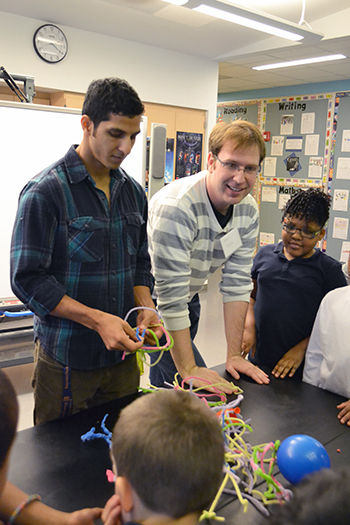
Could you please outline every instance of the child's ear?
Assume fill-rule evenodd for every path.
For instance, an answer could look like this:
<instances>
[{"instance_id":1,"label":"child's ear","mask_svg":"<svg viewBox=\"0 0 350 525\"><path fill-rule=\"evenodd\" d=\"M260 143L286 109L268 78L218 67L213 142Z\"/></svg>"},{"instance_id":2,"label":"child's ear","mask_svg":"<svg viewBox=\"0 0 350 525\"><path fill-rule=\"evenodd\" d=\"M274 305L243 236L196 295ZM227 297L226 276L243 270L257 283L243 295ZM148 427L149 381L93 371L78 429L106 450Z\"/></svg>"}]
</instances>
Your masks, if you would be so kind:
<instances>
[{"instance_id":1,"label":"child's ear","mask_svg":"<svg viewBox=\"0 0 350 525\"><path fill-rule=\"evenodd\" d=\"M322 229L319 234L320 238L319 236L319 240L322 240L324 237L326 232L325 228L322 228Z\"/></svg>"},{"instance_id":2,"label":"child's ear","mask_svg":"<svg viewBox=\"0 0 350 525\"><path fill-rule=\"evenodd\" d=\"M134 506L133 495L133 491L131 486L128 480L124 477L118 476L115 482L116 492L119 495L120 501L123 511L128 512L132 510Z\"/></svg>"}]
</instances>

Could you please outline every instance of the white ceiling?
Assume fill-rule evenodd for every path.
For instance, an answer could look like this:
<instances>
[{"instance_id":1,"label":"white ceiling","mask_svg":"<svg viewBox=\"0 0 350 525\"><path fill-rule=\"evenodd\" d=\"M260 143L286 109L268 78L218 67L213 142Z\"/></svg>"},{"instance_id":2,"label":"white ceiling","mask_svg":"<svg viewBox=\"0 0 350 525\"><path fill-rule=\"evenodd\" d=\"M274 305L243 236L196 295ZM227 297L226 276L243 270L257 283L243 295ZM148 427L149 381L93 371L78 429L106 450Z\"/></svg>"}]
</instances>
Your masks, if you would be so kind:
<instances>
[{"instance_id":1,"label":"white ceiling","mask_svg":"<svg viewBox=\"0 0 350 525\"><path fill-rule=\"evenodd\" d=\"M325 35L317 44L291 44L285 39L274 37L202 14L183 7L167 4L160 0L0 0L0 10L11 13L57 24L112 36L215 60L220 63L219 93L346 79L350 79L350 0L305 0L304 27ZM234 0L236 4L251 8L296 24L301 20L303 0ZM344 53L349 59L319 64L268 71L253 71L251 66L322 55Z\"/></svg>"}]
</instances>

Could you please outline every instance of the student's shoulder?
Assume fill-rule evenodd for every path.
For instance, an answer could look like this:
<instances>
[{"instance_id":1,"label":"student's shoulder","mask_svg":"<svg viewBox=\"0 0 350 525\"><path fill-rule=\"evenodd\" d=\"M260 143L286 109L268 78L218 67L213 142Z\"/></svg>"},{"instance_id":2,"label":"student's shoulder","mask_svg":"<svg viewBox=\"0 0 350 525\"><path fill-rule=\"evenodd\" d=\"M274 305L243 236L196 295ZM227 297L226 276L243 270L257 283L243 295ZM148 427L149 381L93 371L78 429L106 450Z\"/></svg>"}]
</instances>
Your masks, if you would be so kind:
<instances>
[{"instance_id":1,"label":"student's shoulder","mask_svg":"<svg viewBox=\"0 0 350 525\"><path fill-rule=\"evenodd\" d=\"M345 300L348 304L350 300L350 286L341 286L343 287L338 287L328 292L324 297L322 301L323 304L327 306L331 303L341 301L344 306Z\"/></svg>"},{"instance_id":2,"label":"student's shoulder","mask_svg":"<svg viewBox=\"0 0 350 525\"><path fill-rule=\"evenodd\" d=\"M259 248L255 256L255 258L259 258L274 257L279 254L280 250L281 252L280 245L281 243L277 244L269 244L259 247Z\"/></svg>"},{"instance_id":3,"label":"student's shoulder","mask_svg":"<svg viewBox=\"0 0 350 525\"><path fill-rule=\"evenodd\" d=\"M345 286L347 285L346 275L344 274L342 265L339 261L328 255L323 252L316 252L314 259L315 269L319 271L323 277L325 287L327 292L335 288Z\"/></svg>"},{"instance_id":4,"label":"student's shoulder","mask_svg":"<svg viewBox=\"0 0 350 525\"><path fill-rule=\"evenodd\" d=\"M64 163L62 158L44 169L30 179L23 188L21 192L21 196L27 194L38 193L45 194L48 196L57 190L58 186L62 184L62 176L64 172Z\"/></svg>"},{"instance_id":5,"label":"student's shoulder","mask_svg":"<svg viewBox=\"0 0 350 525\"><path fill-rule=\"evenodd\" d=\"M269 244L260 247L257 252L253 259L253 269L254 271L264 266L274 264L274 260L277 259L279 250L279 244Z\"/></svg>"},{"instance_id":6,"label":"student's shoulder","mask_svg":"<svg viewBox=\"0 0 350 525\"><path fill-rule=\"evenodd\" d=\"M317 248L316 254L319 262L323 267L328 268L336 268L340 270L342 269L342 263L341 263L333 257L318 249Z\"/></svg>"}]
</instances>

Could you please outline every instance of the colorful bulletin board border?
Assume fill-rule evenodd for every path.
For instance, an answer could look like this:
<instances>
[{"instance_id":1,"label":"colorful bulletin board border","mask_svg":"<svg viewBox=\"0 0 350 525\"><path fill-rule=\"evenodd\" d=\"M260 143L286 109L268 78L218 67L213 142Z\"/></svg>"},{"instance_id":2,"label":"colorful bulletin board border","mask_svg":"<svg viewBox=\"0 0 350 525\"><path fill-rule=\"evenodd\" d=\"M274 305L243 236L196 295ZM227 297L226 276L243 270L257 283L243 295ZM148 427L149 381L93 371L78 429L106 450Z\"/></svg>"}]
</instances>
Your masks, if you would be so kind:
<instances>
[{"instance_id":1,"label":"colorful bulletin board border","mask_svg":"<svg viewBox=\"0 0 350 525\"><path fill-rule=\"evenodd\" d=\"M338 117L339 111L340 99L344 97L350 97L350 92L340 92L335 94L334 109L333 124L331 140L330 157L329 167L328 184L328 193L331 194L332 185L334 169L335 151L336 137L337 131Z\"/></svg>"},{"instance_id":2,"label":"colorful bulletin board border","mask_svg":"<svg viewBox=\"0 0 350 525\"><path fill-rule=\"evenodd\" d=\"M324 93L326 94L304 95L287 97L283 97L267 99L262 99L261 115L262 115L260 128L263 133L266 129L266 117L267 105L271 103L288 102L300 102L309 100L328 99L328 104L326 130L324 157L324 162L322 183L317 183L312 179L300 179L296 180L289 178L266 178L260 175L259 180L260 183L268 184L276 184L280 185L282 180L284 185L298 185L310 187L323 187L324 191L327 188L330 157L331 135L331 128L333 120L334 99L335 95L334 93Z\"/></svg>"},{"instance_id":3,"label":"colorful bulletin board border","mask_svg":"<svg viewBox=\"0 0 350 525\"><path fill-rule=\"evenodd\" d=\"M310 187L323 189L322 183L321 181L309 180L286 178L265 178L261 177L257 183L254 188L254 195L253 195L257 202L259 207L261 203L261 196L262 186L275 186L294 187L299 188L306 189Z\"/></svg>"}]
</instances>

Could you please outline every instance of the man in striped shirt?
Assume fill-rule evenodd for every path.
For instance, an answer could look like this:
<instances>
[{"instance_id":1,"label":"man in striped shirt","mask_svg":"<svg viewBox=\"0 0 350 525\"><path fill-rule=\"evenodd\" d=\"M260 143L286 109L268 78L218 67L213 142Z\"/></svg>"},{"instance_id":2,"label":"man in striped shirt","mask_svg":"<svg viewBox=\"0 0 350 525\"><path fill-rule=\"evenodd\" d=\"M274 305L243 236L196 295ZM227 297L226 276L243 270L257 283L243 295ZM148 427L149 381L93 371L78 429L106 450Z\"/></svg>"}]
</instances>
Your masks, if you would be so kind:
<instances>
[{"instance_id":1,"label":"man in striped shirt","mask_svg":"<svg viewBox=\"0 0 350 525\"><path fill-rule=\"evenodd\" d=\"M182 378L197 377L193 385L201 385L201 379L212 383L223 382L222 391L232 393L232 387L215 372L207 369L203 360L190 338L196 330L190 319L196 317L195 304L198 300L198 294L208 276L222 266L222 277L220 288L223 298L227 355L226 370L237 380L241 372L253 378L257 383L265 384L270 381L264 372L241 356L241 343L245 317L252 287L250 272L258 229L258 210L256 202L250 194L265 155L265 146L261 133L255 125L245 121L236 121L230 124L218 123L210 133L207 169L195 175L177 180L164 187L154 195L149 205L148 239L158 307L167 328L175 340L171 355L165 355L156 366L151 368L150 377L152 384L159 387L166 381L172 381L177 370ZM158 357L152 353L153 362Z\"/></svg>"}]
</instances>

